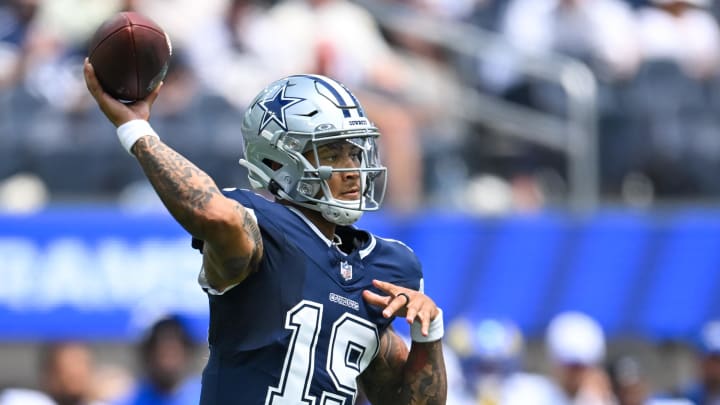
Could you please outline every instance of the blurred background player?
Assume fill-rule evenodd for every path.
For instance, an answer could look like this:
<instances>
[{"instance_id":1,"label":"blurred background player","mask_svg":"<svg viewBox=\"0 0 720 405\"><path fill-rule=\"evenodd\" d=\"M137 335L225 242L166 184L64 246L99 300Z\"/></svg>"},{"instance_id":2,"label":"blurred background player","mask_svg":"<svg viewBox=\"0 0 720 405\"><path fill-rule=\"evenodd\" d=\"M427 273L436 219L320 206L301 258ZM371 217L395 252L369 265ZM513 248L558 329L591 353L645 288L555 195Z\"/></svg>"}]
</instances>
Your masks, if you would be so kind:
<instances>
[{"instance_id":1,"label":"blurred background player","mask_svg":"<svg viewBox=\"0 0 720 405\"><path fill-rule=\"evenodd\" d=\"M608 372L612 387L617 400L617 405L693 405L693 402L683 398L672 398L666 395L658 395L653 393L654 389L649 380L645 371L637 358L629 355L625 355L616 359L609 364Z\"/></svg>"},{"instance_id":2,"label":"blurred background player","mask_svg":"<svg viewBox=\"0 0 720 405\"><path fill-rule=\"evenodd\" d=\"M720 404L720 321L716 320L710 320L702 328L699 333L695 343L695 353L696 373L694 383L680 389L680 395L687 398L697 405L715 405Z\"/></svg>"},{"instance_id":3,"label":"blurred background player","mask_svg":"<svg viewBox=\"0 0 720 405\"><path fill-rule=\"evenodd\" d=\"M200 396L200 379L194 372L194 364L196 345L180 319L176 317L168 317L159 320L150 327L137 349L140 366L140 377L133 388L114 404L119 405L196 405Z\"/></svg>"},{"instance_id":4,"label":"blurred background player","mask_svg":"<svg viewBox=\"0 0 720 405\"><path fill-rule=\"evenodd\" d=\"M40 351L39 366L39 390L11 389L0 392L0 405L103 405L104 403L96 400L93 354L89 347L85 344L80 342L53 342L45 345Z\"/></svg>"},{"instance_id":5,"label":"blurred background player","mask_svg":"<svg viewBox=\"0 0 720 405\"><path fill-rule=\"evenodd\" d=\"M475 323L461 317L453 323L448 336L449 344L457 351L464 367L469 390L477 405L523 405L527 404L540 405L571 404L589 403L574 399L570 402L571 395L564 394L557 383L550 377L538 372L528 372L525 368L526 345L524 336L518 326L511 320L499 318L487 318Z\"/></svg>"},{"instance_id":6,"label":"blurred background player","mask_svg":"<svg viewBox=\"0 0 720 405\"><path fill-rule=\"evenodd\" d=\"M612 405L616 404L608 376L604 368L606 349L605 337L602 328L594 319L583 313L577 312L563 312L558 314L550 321L545 334L545 341L553 379L556 388L550 401L545 403L558 405L562 404L575 405Z\"/></svg>"},{"instance_id":7,"label":"blurred background player","mask_svg":"<svg viewBox=\"0 0 720 405\"><path fill-rule=\"evenodd\" d=\"M492 318L473 323L461 319L453 323L448 336L449 343L457 352L463 362L470 390L478 405L616 405L609 379L603 367L605 352L604 335L599 325L591 318L584 314L576 312L564 312L554 317L548 325L544 340L549 369L549 373L529 373L522 370L524 359L524 339L519 329L512 321Z\"/></svg>"},{"instance_id":8,"label":"blurred background player","mask_svg":"<svg viewBox=\"0 0 720 405\"><path fill-rule=\"evenodd\" d=\"M41 383L44 391L59 405L100 405L93 397L95 393L93 384L95 383L94 375L95 369L92 352L86 344L74 342L66 343L52 343L46 346L41 355Z\"/></svg>"}]
</instances>

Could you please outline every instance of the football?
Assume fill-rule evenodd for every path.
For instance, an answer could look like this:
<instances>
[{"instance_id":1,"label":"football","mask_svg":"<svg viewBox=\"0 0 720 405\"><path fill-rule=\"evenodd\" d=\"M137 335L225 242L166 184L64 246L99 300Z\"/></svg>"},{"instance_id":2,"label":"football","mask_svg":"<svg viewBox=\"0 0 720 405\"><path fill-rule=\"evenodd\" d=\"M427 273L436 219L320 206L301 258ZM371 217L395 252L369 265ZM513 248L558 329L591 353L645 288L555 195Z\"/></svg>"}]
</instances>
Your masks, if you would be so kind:
<instances>
[{"instance_id":1,"label":"football","mask_svg":"<svg viewBox=\"0 0 720 405\"><path fill-rule=\"evenodd\" d=\"M136 12L120 12L107 20L99 27L91 38L88 51L89 60L103 89L114 98L124 102L131 102L144 98L153 91L164 78L167 73L172 53L172 46L169 38L163 29L150 19Z\"/></svg>"}]
</instances>

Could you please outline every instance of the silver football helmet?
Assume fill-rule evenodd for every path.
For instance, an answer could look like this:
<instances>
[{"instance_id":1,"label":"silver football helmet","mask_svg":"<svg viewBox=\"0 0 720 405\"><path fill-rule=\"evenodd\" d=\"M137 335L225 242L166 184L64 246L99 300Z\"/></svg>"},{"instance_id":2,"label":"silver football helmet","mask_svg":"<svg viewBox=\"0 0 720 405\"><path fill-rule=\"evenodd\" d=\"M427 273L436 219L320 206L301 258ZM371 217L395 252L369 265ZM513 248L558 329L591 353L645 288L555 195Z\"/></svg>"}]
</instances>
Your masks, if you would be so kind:
<instances>
[{"instance_id":1,"label":"silver football helmet","mask_svg":"<svg viewBox=\"0 0 720 405\"><path fill-rule=\"evenodd\" d=\"M248 169L250 184L257 189L266 189L277 197L320 212L326 220L339 225L350 225L359 219L364 211L379 210L384 195L386 183L386 168L379 163L376 141L380 134L377 128L369 121L355 96L344 86L335 80L319 75L293 75L271 83L254 99L244 116L242 130L245 146L245 158L240 160L240 164ZM359 151L359 167L337 167L312 164L305 155L314 157L314 162L320 162L317 147L334 142L348 142ZM333 173L358 172L360 176L360 199L351 201L334 198L327 181Z\"/></svg>"}]
</instances>

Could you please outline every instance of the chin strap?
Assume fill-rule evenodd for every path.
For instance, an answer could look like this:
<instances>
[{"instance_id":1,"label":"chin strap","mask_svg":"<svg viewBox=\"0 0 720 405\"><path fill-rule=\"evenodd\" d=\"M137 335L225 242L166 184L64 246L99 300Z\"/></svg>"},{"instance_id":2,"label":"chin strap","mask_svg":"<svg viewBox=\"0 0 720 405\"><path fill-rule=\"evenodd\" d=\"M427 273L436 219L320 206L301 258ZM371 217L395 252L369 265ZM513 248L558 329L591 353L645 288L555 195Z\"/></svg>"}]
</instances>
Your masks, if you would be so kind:
<instances>
[{"instance_id":1,"label":"chin strap","mask_svg":"<svg viewBox=\"0 0 720 405\"><path fill-rule=\"evenodd\" d=\"M346 226L352 225L354 223L359 220L364 211L354 210L323 204L319 204L319 210L325 219L337 225Z\"/></svg>"}]
</instances>

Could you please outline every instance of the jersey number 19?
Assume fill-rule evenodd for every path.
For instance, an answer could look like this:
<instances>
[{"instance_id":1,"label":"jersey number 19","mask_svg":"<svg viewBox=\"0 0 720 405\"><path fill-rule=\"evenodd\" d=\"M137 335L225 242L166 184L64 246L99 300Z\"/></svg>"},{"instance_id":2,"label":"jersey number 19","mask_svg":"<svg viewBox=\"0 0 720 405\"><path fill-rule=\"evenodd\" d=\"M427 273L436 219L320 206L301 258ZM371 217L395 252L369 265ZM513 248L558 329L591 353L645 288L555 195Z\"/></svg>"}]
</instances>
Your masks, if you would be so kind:
<instances>
[{"instance_id":1,"label":"jersey number 19","mask_svg":"<svg viewBox=\"0 0 720 405\"><path fill-rule=\"evenodd\" d=\"M319 403L314 395L309 394L315 368L315 357L318 338L322 325L323 305L312 301L302 300L286 314L285 328L292 330L292 336L285 359L279 385L275 387L269 387L266 397L265 405L346 405L347 394L354 400L357 393L357 377L369 364L377 353L379 342L377 327L372 323L353 314L345 313L333 323L328 348L326 371L331 377L337 392L342 393L346 395L323 391Z\"/></svg>"}]
</instances>

